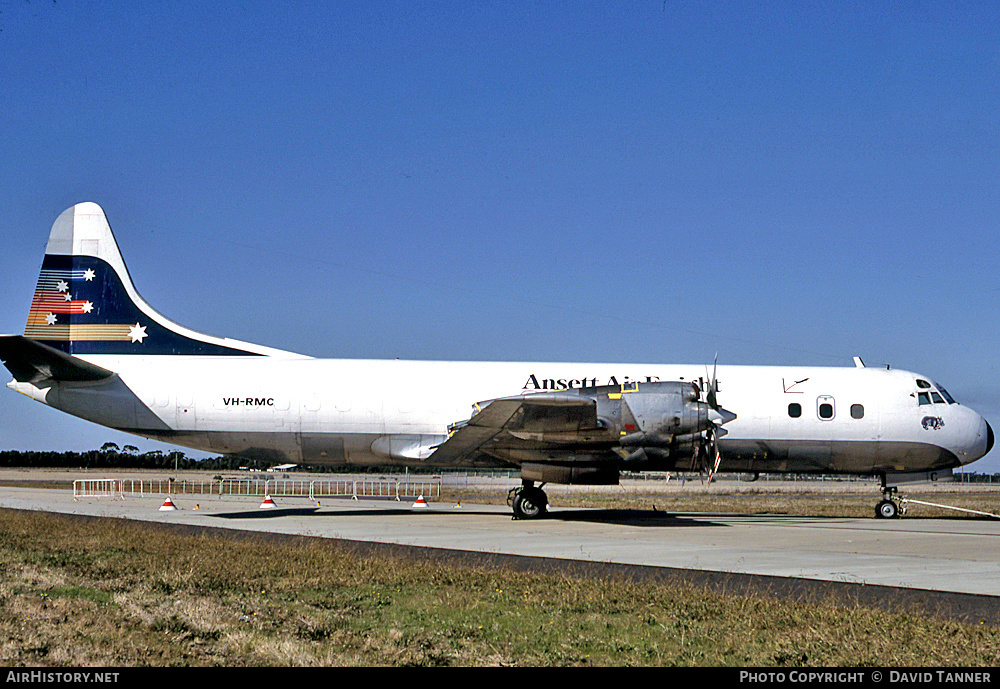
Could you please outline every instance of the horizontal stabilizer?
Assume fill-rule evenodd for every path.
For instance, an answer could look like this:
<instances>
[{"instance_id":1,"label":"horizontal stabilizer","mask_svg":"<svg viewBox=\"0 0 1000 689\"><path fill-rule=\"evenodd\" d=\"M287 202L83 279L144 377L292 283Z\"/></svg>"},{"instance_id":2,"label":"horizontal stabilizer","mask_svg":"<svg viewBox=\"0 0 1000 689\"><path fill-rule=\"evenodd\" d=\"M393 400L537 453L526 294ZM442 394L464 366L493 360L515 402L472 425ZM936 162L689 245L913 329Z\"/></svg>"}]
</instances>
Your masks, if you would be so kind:
<instances>
[{"instance_id":1,"label":"horizontal stabilizer","mask_svg":"<svg viewBox=\"0 0 1000 689\"><path fill-rule=\"evenodd\" d=\"M37 341L18 335L1 335L0 340L0 359L18 382L36 383L44 380L65 381L91 381L100 380L113 376L113 372L93 364Z\"/></svg>"}]
</instances>

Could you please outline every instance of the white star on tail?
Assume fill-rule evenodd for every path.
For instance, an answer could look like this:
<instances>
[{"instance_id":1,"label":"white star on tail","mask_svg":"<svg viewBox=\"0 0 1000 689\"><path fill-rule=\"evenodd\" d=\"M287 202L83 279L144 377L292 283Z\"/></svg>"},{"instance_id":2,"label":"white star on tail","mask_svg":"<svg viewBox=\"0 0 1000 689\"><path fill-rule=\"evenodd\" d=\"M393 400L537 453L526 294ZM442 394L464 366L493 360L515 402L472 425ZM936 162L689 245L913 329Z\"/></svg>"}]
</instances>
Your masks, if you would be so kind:
<instances>
[{"instance_id":1,"label":"white star on tail","mask_svg":"<svg viewBox=\"0 0 1000 689\"><path fill-rule=\"evenodd\" d=\"M141 326L137 323L130 328L129 335L133 343L137 342L142 343L142 341L147 335L145 326Z\"/></svg>"},{"instance_id":2,"label":"white star on tail","mask_svg":"<svg viewBox=\"0 0 1000 689\"><path fill-rule=\"evenodd\" d=\"M93 269L89 269L84 272L84 277L86 281L92 281L95 277L96 275L94 270Z\"/></svg>"},{"instance_id":3,"label":"white star on tail","mask_svg":"<svg viewBox=\"0 0 1000 689\"><path fill-rule=\"evenodd\" d=\"M69 287L68 283L61 279L56 286L58 292L64 292L68 291Z\"/></svg>"},{"instance_id":4,"label":"white star on tail","mask_svg":"<svg viewBox=\"0 0 1000 689\"><path fill-rule=\"evenodd\" d=\"M55 314L49 313L45 318L47 325L51 325L56 323L56 318L57 318Z\"/></svg>"}]
</instances>

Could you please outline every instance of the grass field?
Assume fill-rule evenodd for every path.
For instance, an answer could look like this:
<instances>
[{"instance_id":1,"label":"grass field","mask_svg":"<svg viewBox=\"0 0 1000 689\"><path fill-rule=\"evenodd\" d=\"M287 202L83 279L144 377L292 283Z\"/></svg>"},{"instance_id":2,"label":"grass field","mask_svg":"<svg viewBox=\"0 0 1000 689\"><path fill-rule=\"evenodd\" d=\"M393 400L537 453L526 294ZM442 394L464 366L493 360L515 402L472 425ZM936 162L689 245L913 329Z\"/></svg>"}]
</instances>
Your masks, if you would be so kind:
<instances>
[{"instance_id":1,"label":"grass field","mask_svg":"<svg viewBox=\"0 0 1000 689\"><path fill-rule=\"evenodd\" d=\"M531 574L498 567L444 565L421 557L366 555L340 543L307 538L290 542L179 535L153 525L121 520L77 520L57 515L0 510L0 663L9 666L339 665L576 666L676 665L685 666L994 666L1000 661L1000 628L936 619L915 611L891 613L830 599L805 603L705 591L680 580L656 585L580 576Z\"/></svg>"}]
</instances>

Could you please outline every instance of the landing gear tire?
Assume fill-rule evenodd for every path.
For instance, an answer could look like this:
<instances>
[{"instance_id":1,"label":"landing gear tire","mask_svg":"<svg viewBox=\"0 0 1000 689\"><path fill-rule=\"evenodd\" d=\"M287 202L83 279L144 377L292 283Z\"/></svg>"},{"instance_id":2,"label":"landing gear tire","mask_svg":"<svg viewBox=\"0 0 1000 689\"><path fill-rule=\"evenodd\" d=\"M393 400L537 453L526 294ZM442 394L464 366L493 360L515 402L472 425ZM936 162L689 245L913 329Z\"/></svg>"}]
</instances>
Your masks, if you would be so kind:
<instances>
[{"instance_id":1,"label":"landing gear tire","mask_svg":"<svg viewBox=\"0 0 1000 689\"><path fill-rule=\"evenodd\" d=\"M887 477L884 473L881 477L881 484L882 500L877 503L875 510L875 517L882 519L894 519L899 517L906 512L904 505L903 507L893 499L898 490L896 486L887 485Z\"/></svg>"},{"instance_id":2,"label":"landing gear tire","mask_svg":"<svg viewBox=\"0 0 1000 689\"><path fill-rule=\"evenodd\" d=\"M547 497L542 489L534 488L522 488L515 493L512 503L514 514L514 519L535 519L543 517L547 509Z\"/></svg>"},{"instance_id":3,"label":"landing gear tire","mask_svg":"<svg viewBox=\"0 0 1000 689\"><path fill-rule=\"evenodd\" d=\"M899 507L893 500L884 499L877 504L875 512L876 518L891 519L899 517Z\"/></svg>"}]
</instances>

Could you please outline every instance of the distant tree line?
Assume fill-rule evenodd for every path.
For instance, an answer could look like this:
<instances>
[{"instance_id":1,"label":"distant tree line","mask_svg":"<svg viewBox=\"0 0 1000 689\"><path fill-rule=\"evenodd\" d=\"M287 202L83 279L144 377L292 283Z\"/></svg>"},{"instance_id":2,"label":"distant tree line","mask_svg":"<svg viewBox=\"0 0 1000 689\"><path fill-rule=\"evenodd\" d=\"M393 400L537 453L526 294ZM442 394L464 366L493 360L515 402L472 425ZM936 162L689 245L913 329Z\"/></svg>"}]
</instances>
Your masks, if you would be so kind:
<instances>
[{"instance_id":1,"label":"distant tree line","mask_svg":"<svg viewBox=\"0 0 1000 689\"><path fill-rule=\"evenodd\" d=\"M274 464L270 461L232 456L221 456L203 459L192 458L179 451L165 453L158 450L142 453L133 445L120 446L110 442L104 444L100 449L80 452L34 451L0 451L0 467L93 468L162 469L198 469L209 470L266 469Z\"/></svg>"}]
</instances>

